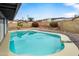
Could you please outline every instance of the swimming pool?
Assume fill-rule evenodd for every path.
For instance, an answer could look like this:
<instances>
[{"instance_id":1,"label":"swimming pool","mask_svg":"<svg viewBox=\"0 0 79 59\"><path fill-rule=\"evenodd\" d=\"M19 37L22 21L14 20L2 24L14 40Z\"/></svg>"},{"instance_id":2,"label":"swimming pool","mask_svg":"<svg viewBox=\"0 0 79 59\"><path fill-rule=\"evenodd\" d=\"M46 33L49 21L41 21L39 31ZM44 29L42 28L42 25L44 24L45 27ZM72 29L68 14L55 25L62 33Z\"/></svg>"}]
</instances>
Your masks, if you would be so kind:
<instances>
[{"instance_id":1,"label":"swimming pool","mask_svg":"<svg viewBox=\"0 0 79 59\"><path fill-rule=\"evenodd\" d=\"M11 52L17 55L47 55L56 53L62 50L63 48L64 50L64 45L61 41L61 36L59 36L59 35L48 32L44 32L38 31L29 30L27 31L15 31L10 33L10 43L9 48Z\"/></svg>"}]
</instances>

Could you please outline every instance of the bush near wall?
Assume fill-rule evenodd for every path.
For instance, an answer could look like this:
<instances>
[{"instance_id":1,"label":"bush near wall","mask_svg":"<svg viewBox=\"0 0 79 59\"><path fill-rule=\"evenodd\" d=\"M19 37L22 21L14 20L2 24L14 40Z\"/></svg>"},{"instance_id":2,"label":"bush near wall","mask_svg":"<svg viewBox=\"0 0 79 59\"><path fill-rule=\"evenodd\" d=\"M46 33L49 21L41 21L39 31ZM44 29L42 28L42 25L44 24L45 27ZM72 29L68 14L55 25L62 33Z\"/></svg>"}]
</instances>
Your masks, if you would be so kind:
<instances>
[{"instance_id":1,"label":"bush near wall","mask_svg":"<svg viewBox=\"0 0 79 59\"><path fill-rule=\"evenodd\" d=\"M39 27L39 26L38 22L33 22L32 25L32 27Z\"/></svg>"},{"instance_id":2,"label":"bush near wall","mask_svg":"<svg viewBox=\"0 0 79 59\"><path fill-rule=\"evenodd\" d=\"M49 23L49 26L54 27L58 27L58 22L57 21L53 21Z\"/></svg>"}]
</instances>

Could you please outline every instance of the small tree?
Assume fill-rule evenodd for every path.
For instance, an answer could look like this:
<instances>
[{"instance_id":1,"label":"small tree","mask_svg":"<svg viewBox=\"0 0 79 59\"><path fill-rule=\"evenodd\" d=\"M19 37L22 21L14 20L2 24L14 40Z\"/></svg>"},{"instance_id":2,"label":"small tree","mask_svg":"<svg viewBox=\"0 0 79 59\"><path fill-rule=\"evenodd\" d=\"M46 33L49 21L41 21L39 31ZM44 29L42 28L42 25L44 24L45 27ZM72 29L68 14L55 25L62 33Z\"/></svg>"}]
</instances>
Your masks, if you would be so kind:
<instances>
[{"instance_id":1,"label":"small tree","mask_svg":"<svg viewBox=\"0 0 79 59\"><path fill-rule=\"evenodd\" d=\"M34 18L30 17L28 19L29 21L33 21Z\"/></svg>"},{"instance_id":2,"label":"small tree","mask_svg":"<svg viewBox=\"0 0 79 59\"><path fill-rule=\"evenodd\" d=\"M33 21L34 18L30 17L31 16L27 15L27 19L30 21Z\"/></svg>"}]
</instances>

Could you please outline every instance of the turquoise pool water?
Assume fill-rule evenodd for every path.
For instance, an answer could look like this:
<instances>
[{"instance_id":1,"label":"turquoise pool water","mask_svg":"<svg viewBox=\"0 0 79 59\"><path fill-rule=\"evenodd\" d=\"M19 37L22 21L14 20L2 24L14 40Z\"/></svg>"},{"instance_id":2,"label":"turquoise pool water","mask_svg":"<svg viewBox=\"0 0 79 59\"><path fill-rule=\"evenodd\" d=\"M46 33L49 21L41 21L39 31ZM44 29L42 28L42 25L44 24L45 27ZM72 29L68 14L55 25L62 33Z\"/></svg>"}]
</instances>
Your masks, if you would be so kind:
<instances>
[{"instance_id":1,"label":"turquoise pool water","mask_svg":"<svg viewBox=\"0 0 79 59\"><path fill-rule=\"evenodd\" d=\"M47 55L56 53L60 51L64 48L64 44L62 43L61 43L60 39L61 41L61 37L58 35L44 32L33 31L29 30L31 31L21 31L11 32L10 35L10 46L9 44L10 51L17 55Z\"/></svg>"}]
</instances>

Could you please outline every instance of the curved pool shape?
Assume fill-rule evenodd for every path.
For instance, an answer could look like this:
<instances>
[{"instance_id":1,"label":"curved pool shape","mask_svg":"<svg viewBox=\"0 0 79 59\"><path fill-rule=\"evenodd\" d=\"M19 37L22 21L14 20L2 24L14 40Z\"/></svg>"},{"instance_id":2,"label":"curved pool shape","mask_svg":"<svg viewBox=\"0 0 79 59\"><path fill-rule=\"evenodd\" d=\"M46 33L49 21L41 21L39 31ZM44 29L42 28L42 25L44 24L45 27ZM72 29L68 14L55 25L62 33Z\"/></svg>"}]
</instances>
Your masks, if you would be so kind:
<instances>
[{"instance_id":1,"label":"curved pool shape","mask_svg":"<svg viewBox=\"0 0 79 59\"><path fill-rule=\"evenodd\" d=\"M15 53L13 54L22 55L46 55L53 54L60 51L64 48L64 45L61 41L61 36L55 34L43 32L35 31L29 30L31 31L21 31L11 32L10 35L10 47L9 47L11 52Z\"/></svg>"}]
</instances>

